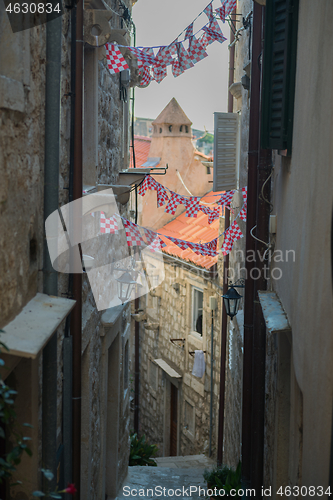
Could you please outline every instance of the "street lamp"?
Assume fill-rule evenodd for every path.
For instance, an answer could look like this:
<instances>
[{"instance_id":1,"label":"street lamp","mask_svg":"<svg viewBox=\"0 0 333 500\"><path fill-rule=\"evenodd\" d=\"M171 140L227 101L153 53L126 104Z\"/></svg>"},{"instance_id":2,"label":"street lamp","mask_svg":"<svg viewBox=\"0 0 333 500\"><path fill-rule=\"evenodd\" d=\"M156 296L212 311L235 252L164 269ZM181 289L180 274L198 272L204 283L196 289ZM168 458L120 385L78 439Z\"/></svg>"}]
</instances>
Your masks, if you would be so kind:
<instances>
[{"instance_id":1,"label":"street lamp","mask_svg":"<svg viewBox=\"0 0 333 500\"><path fill-rule=\"evenodd\" d=\"M116 278L118 295L119 298L123 304L128 301L130 300L131 295L132 291L137 284L137 282L132 279L132 275L127 271L126 272L122 274L119 278Z\"/></svg>"},{"instance_id":2,"label":"street lamp","mask_svg":"<svg viewBox=\"0 0 333 500\"><path fill-rule=\"evenodd\" d=\"M234 284L231 284L229 289L226 294L222 296L223 298L224 303L227 315L229 315L231 319L232 320L234 319L233 318L238 312L240 304L240 301L242 297L237 291L235 288L243 288L245 287L244 282L244 280L239 279L241 280L237 280ZM242 284L237 285L238 282L241 282Z\"/></svg>"}]
</instances>

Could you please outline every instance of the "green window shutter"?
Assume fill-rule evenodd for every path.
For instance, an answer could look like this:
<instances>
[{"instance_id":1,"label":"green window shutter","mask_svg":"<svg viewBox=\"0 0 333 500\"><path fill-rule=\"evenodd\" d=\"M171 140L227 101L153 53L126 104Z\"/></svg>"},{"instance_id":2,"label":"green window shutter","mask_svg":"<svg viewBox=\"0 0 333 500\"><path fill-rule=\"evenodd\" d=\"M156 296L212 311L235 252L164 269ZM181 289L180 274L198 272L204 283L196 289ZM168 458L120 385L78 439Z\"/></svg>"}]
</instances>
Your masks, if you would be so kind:
<instances>
[{"instance_id":1,"label":"green window shutter","mask_svg":"<svg viewBox=\"0 0 333 500\"><path fill-rule=\"evenodd\" d=\"M261 141L262 148L287 150L291 155L295 84L297 37L298 13L298 0L267 0L266 7L265 36L263 71L262 110Z\"/></svg>"}]
</instances>

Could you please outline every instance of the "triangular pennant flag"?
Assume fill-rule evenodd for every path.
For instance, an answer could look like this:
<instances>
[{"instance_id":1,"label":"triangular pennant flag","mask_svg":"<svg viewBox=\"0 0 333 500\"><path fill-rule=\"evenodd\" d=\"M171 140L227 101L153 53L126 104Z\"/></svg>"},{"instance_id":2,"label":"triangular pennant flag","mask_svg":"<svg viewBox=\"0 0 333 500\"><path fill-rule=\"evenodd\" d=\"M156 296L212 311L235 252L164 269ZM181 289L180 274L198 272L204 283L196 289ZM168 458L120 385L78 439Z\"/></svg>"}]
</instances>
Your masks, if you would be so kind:
<instances>
[{"instance_id":1,"label":"triangular pennant flag","mask_svg":"<svg viewBox=\"0 0 333 500\"><path fill-rule=\"evenodd\" d=\"M193 21L187 28L185 34L185 40L186 40L193 36Z\"/></svg>"},{"instance_id":2,"label":"triangular pennant flag","mask_svg":"<svg viewBox=\"0 0 333 500\"><path fill-rule=\"evenodd\" d=\"M169 200L169 202L165 210L167 213L174 215L176 211L178 205L181 204L186 205L186 198L178 194L171 191L171 196Z\"/></svg>"},{"instance_id":3,"label":"triangular pennant flag","mask_svg":"<svg viewBox=\"0 0 333 500\"><path fill-rule=\"evenodd\" d=\"M235 220L229 228L229 233L233 242L243 237L244 236L238 225L237 221Z\"/></svg>"},{"instance_id":4,"label":"triangular pennant flag","mask_svg":"<svg viewBox=\"0 0 333 500\"><path fill-rule=\"evenodd\" d=\"M186 70L192 68L194 65L191 60L188 56L186 49L183 46L181 42L177 43L177 51L178 59L180 66L181 69Z\"/></svg>"},{"instance_id":5,"label":"triangular pennant flag","mask_svg":"<svg viewBox=\"0 0 333 500\"><path fill-rule=\"evenodd\" d=\"M233 12L234 9L235 11L237 4L237 0L226 0L224 4L225 10L225 15L226 17Z\"/></svg>"},{"instance_id":6,"label":"triangular pennant flag","mask_svg":"<svg viewBox=\"0 0 333 500\"><path fill-rule=\"evenodd\" d=\"M190 39L189 45L188 54L193 64L195 64L204 58L208 56L208 55L204 48L201 44L199 40L195 39L194 35Z\"/></svg>"},{"instance_id":7,"label":"triangular pennant flag","mask_svg":"<svg viewBox=\"0 0 333 500\"><path fill-rule=\"evenodd\" d=\"M183 73L184 73L184 69L181 68L178 59L174 59L172 63L172 73L174 77L178 77L179 76Z\"/></svg>"},{"instance_id":8,"label":"triangular pennant flag","mask_svg":"<svg viewBox=\"0 0 333 500\"><path fill-rule=\"evenodd\" d=\"M149 177L151 176L145 176L144 180L143 181L139 187L138 192L139 195L144 196L146 193L147 189L149 189Z\"/></svg>"},{"instance_id":9,"label":"triangular pennant flag","mask_svg":"<svg viewBox=\"0 0 333 500\"><path fill-rule=\"evenodd\" d=\"M246 186L242 188L242 195L245 203L246 201L247 203L247 186Z\"/></svg>"},{"instance_id":10,"label":"triangular pennant flag","mask_svg":"<svg viewBox=\"0 0 333 500\"><path fill-rule=\"evenodd\" d=\"M243 205L242 209L241 210L238 214L242 221L246 222L247 214L247 204L246 201Z\"/></svg>"},{"instance_id":11,"label":"triangular pennant flag","mask_svg":"<svg viewBox=\"0 0 333 500\"><path fill-rule=\"evenodd\" d=\"M200 200L200 198L198 197L191 197L188 199L186 199L186 217L195 217L196 219L199 210L201 208L199 204Z\"/></svg>"},{"instance_id":12,"label":"triangular pennant flag","mask_svg":"<svg viewBox=\"0 0 333 500\"><path fill-rule=\"evenodd\" d=\"M214 18L212 25L213 27L208 26L210 27L205 26L201 29L206 32L208 36L222 44L226 39L223 34L216 20Z\"/></svg>"},{"instance_id":13,"label":"triangular pennant flag","mask_svg":"<svg viewBox=\"0 0 333 500\"><path fill-rule=\"evenodd\" d=\"M155 60L155 64L156 66L160 65L160 66L164 67L170 64L172 64L173 59L169 46L162 46L156 56Z\"/></svg>"},{"instance_id":14,"label":"triangular pennant flag","mask_svg":"<svg viewBox=\"0 0 333 500\"><path fill-rule=\"evenodd\" d=\"M233 242L229 234L229 230L228 228L224 234L224 239L223 244L221 248L221 252L225 255L229 254L232 249L233 243Z\"/></svg>"},{"instance_id":15,"label":"triangular pennant flag","mask_svg":"<svg viewBox=\"0 0 333 500\"><path fill-rule=\"evenodd\" d=\"M144 241L143 240L138 226L135 224L127 220L124 220L123 223L125 230L126 234L127 244L129 246L140 246L144 245Z\"/></svg>"},{"instance_id":16,"label":"triangular pennant flag","mask_svg":"<svg viewBox=\"0 0 333 500\"><path fill-rule=\"evenodd\" d=\"M169 201L169 198L167 194L167 191L163 185L159 184L158 183L157 196L157 206L160 207L162 206Z\"/></svg>"},{"instance_id":17,"label":"triangular pennant flag","mask_svg":"<svg viewBox=\"0 0 333 500\"><path fill-rule=\"evenodd\" d=\"M129 68L129 67L119 49L116 45L107 43L105 46L106 50L106 53L107 65L110 72L112 74L118 73L124 70Z\"/></svg>"},{"instance_id":18,"label":"triangular pennant flag","mask_svg":"<svg viewBox=\"0 0 333 500\"><path fill-rule=\"evenodd\" d=\"M203 12L207 15L210 22L213 20L213 13L212 0L206 7Z\"/></svg>"},{"instance_id":19,"label":"triangular pennant flag","mask_svg":"<svg viewBox=\"0 0 333 500\"><path fill-rule=\"evenodd\" d=\"M151 75L149 66L143 66L143 69L142 74L143 74L139 87L145 87L149 85L149 84L153 79L152 75Z\"/></svg>"},{"instance_id":20,"label":"triangular pennant flag","mask_svg":"<svg viewBox=\"0 0 333 500\"><path fill-rule=\"evenodd\" d=\"M215 11L220 18L223 23L225 22L226 15L225 12L225 5L222 5L222 7L217 8Z\"/></svg>"},{"instance_id":21,"label":"triangular pennant flag","mask_svg":"<svg viewBox=\"0 0 333 500\"><path fill-rule=\"evenodd\" d=\"M185 240L180 240L180 239L168 236L166 236L169 240L176 244L177 246L183 250L189 249L191 245L194 245L189 242L183 241Z\"/></svg>"},{"instance_id":22,"label":"triangular pennant flag","mask_svg":"<svg viewBox=\"0 0 333 500\"><path fill-rule=\"evenodd\" d=\"M225 206L230 209L230 204L235 192L235 190L231 190L224 193L218 201L217 203L222 206Z\"/></svg>"},{"instance_id":23,"label":"triangular pennant flag","mask_svg":"<svg viewBox=\"0 0 333 500\"><path fill-rule=\"evenodd\" d=\"M140 48L132 47L128 47L138 60L139 60L145 65L151 65L155 64L155 58L154 53L152 48L138 49Z\"/></svg>"},{"instance_id":24,"label":"triangular pennant flag","mask_svg":"<svg viewBox=\"0 0 333 500\"><path fill-rule=\"evenodd\" d=\"M162 247L166 246L164 242L160 239L159 235L153 231L150 230L145 228L144 231L144 235L148 246L151 251L160 251Z\"/></svg>"},{"instance_id":25,"label":"triangular pennant flag","mask_svg":"<svg viewBox=\"0 0 333 500\"><path fill-rule=\"evenodd\" d=\"M159 66L161 65L155 66L157 65L153 66L153 73L154 79L157 83L161 83L161 82L167 75L167 70L165 66Z\"/></svg>"},{"instance_id":26,"label":"triangular pennant flag","mask_svg":"<svg viewBox=\"0 0 333 500\"><path fill-rule=\"evenodd\" d=\"M208 34L204 32L201 36L200 35L199 41L203 48L206 49L208 45L209 45L214 42L214 39L208 35Z\"/></svg>"},{"instance_id":27,"label":"triangular pennant flag","mask_svg":"<svg viewBox=\"0 0 333 500\"><path fill-rule=\"evenodd\" d=\"M112 234L116 233L119 229L119 227L117 221L117 215L114 215L110 218L106 218L104 212L100 212L100 232L104 234Z\"/></svg>"}]
</instances>

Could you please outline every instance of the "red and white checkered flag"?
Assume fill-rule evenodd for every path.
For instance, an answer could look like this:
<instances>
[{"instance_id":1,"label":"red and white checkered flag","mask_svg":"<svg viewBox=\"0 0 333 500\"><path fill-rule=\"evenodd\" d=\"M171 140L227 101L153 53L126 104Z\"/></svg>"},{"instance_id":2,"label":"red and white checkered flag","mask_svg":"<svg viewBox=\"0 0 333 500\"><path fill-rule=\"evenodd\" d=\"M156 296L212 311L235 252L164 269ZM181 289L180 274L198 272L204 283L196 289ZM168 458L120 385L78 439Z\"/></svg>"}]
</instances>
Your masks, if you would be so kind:
<instances>
[{"instance_id":1,"label":"red and white checkered flag","mask_svg":"<svg viewBox=\"0 0 333 500\"><path fill-rule=\"evenodd\" d=\"M247 186L246 186L242 188L242 195L245 203L246 201L247 203Z\"/></svg>"},{"instance_id":2,"label":"red and white checkered flag","mask_svg":"<svg viewBox=\"0 0 333 500\"><path fill-rule=\"evenodd\" d=\"M156 63L154 53L152 48L138 49L140 48L132 47L128 47L138 60L139 60L145 65L152 65Z\"/></svg>"},{"instance_id":3,"label":"red and white checkered flag","mask_svg":"<svg viewBox=\"0 0 333 500\"><path fill-rule=\"evenodd\" d=\"M149 177L150 177L149 175L145 177L142 183L139 187L138 191L139 195L144 196L146 193L147 189L149 189Z\"/></svg>"},{"instance_id":4,"label":"red and white checkered flag","mask_svg":"<svg viewBox=\"0 0 333 500\"><path fill-rule=\"evenodd\" d=\"M235 192L235 190L231 190L224 193L218 201L217 203L222 206L227 206L225 207L230 208L230 204Z\"/></svg>"},{"instance_id":5,"label":"red and white checkered flag","mask_svg":"<svg viewBox=\"0 0 333 500\"><path fill-rule=\"evenodd\" d=\"M199 41L203 48L206 49L208 45L212 44L215 40L206 33L205 32L200 36Z\"/></svg>"},{"instance_id":6,"label":"red and white checkered flag","mask_svg":"<svg viewBox=\"0 0 333 500\"><path fill-rule=\"evenodd\" d=\"M193 36L193 21L187 28L185 34L185 40L186 40Z\"/></svg>"},{"instance_id":7,"label":"red and white checkered flag","mask_svg":"<svg viewBox=\"0 0 333 500\"><path fill-rule=\"evenodd\" d=\"M172 51L169 46L165 46L161 47L156 56L156 60L155 64L164 67L170 64L172 64L173 59L172 55Z\"/></svg>"},{"instance_id":8,"label":"red and white checkered flag","mask_svg":"<svg viewBox=\"0 0 333 500\"><path fill-rule=\"evenodd\" d=\"M178 60L179 59L174 59L172 65L172 73L174 77L178 77L179 76L183 73L184 73L184 69L182 69Z\"/></svg>"},{"instance_id":9,"label":"red and white checkered flag","mask_svg":"<svg viewBox=\"0 0 333 500\"><path fill-rule=\"evenodd\" d=\"M246 201L243 205L242 209L241 210L238 214L242 221L246 222L247 214L247 204Z\"/></svg>"},{"instance_id":10,"label":"red and white checkered flag","mask_svg":"<svg viewBox=\"0 0 333 500\"><path fill-rule=\"evenodd\" d=\"M157 65L153 66L153 73L154 79L157 83L161 83L161 82L167 75L167 70L165 66L163 66Z\"/></svg>"},{"instance_id":11,"label":"red and white checkered flag","mask_svg":"<svg viewBox=\"0 0 333 500\"><path fill-rule=\"evenodd\" d=\"M194 65L189 57L187 52L185 48L183 46L181 42L180 42L176 44L177 48L178 62L179 60L180 68L184 71L193 67Z\"/></svg>"},{"instance_id":12,"label":"red and white checkered flag","mask_svg":"<svg viewBox=\"0 0 333 500\"><path fill-rule=\"evenodd\" d=\"M164 186L158 183L157 196L157 205L158 207L162 207L163 205L169 201L168 193Z\"/></svg>"},{"instance_id":13,"label":"red and white checkered flag","mask_svg":"<svg viewBox=\"0 0 333 500\"><path fill-rule=\"evenodd\" d=\"M185 207L186 203L186 198L176 193L171 191L171 196L169 200L169 202L165 210L167 213L174 215L179 204L183 204Z\"/></svg>"},{"instance_id":14,"label":"red and white checkered flag","mask_svg":"<svg viewBox=\"0 0 333 500\"><path fill-rule=\"evenodd\" d=\"M151 251L159 251L163 248L162 247L166 246L164 242L160 239L159 235L153 231L150 230L145 228L144 231L144 235L148 246Z\"/></svg>"},{"instance_id":15,"label":"red and white checkered flag","mask_svg":"<svg viewBox=\"0 0 333 500\"><path fill-rule=\"evenodd\" d=\"M131 222L127 220L123 220L123 224L125 229L126 234L127 244L129 246L140 246L144 245L144 242L141 235L139 228L136 224Z\"/></svg>"},{"instance_id":16,"label":"red and white checkered flag","mask_svg":"<svg viewBox=\"0 0 333 500\"><path fill-rule=\"evenodd\" d=\"M193 63L194 64L198 63L199 61L208 56L208 55L201 43L193 35L190 39L189 44L188 55Z\"/></svg>"},{"instance_id":17,"label":"red and white checkered flag","mask_svg":"<svg viewBox=\"0 0 333 500\"><path fill-rule=\"evenodd\" d=\"M100 212L100 232L104 234L112 234L116 233L119 229L119 227L117 221L117 215L114 215L110 218L106 218L104 212Z\"/></svg>"},{"instance_id":18,"label":"red and white checkered flag","mask_svg":"<svg viewBox=\"0 0 333 500\"><path fill-rule=\"evenodd\" d=\"M187 199L186 200L186 217L195 217L196 219L199 210L201 209L199 202L200 202L200 198L198 197L191 197Z\"/></svg>"},{"instance_id":19,"label":"red and white checkered flag","mask_svg":"<svg viewBox=\"0 0 333 500\"><path fill-rule=\"evenodd\" d=\"M210 224L220 216L220 207L216 208L213 209L213 210L208 207L204 205L200 205L200 210L207 215L208 215L208 224Z\"/></svg>"},{"instance_id":20,"label":"red and white checkered flag","mask_svg":"<svg viewBox=\"0 0 333 500\"><path fill-rule=\"evenodd\" d=\"M139 87L147 86L153 79L152 75L151 75L149 66L143 66L143 70L142 71L143 75L141 81L139 85Z\"/></svg>"},{"instance_id":21,"label":"red and white checkered flag","mask_svg":"<svg viewBox=\"0 0 333 500\"><path fill-rule=\"evenodd\" d=\"M105 46L106 47L106 51L107 65L110 72L112 74L118 73L124 70L129 68L129 67L119 49L116 45L107 43Z\"/></svg>"},{"instance_id":22,"label":"red and white checkered flag","mask_svg":"<svg viewBox=\"0 0 333 500\"><path fill-rule=\"evenodd\" d=\"M224 239L223 244L221 248L221 252L225 255L229 254L232 249L233 243L231 236L229 234L229 230L228 228L224 234Z\"/></svg>"},{"instance_id":23,"label":"red and white checkered flag","mask_svg":"<svg viewBox=\"0 0 333 500\"><path fill-rule=\"evenodd\" d=\"M235 220L229 228L229 233L232 239L232 241L236 241L244 236L236 220Z\"/></svg>"},{"instance_id":24,"label":"red and white checkered flag","mask_svg":"<svg viewBox=\"0 0 333 500\"><path fill-rule=\"evenodd\" d=\"M203 12L208 16L209 22L212 22L213 18L213 13L212 0L206 7Z\"/></svg>"},{"instance_id":25,"label":"red and white checkered flag","mask_svg":"<svg viewBox=\"0 0 333 500\"><path fill-rule=\"evenodd\" d=\"M215 11L220 18L223 23L225 22L226 15L225 12L225 5L222 5L222 7L217 8Z\"/></svg>"},{"instance_id":26,"label":"red and white checkered flag","mask_svg":"<svg viewBox=\"0 0 333 500\"><path fill-rule=\"evenodd\" d=\"M180 239L168 236L166 236L169 240L176 244L177 246L183 250L185 250L189 248L194 244Z\"/></svg>"},{"instance_id":27,"label":"red and white checkered flag","mask_svg":"<svg viewBox=\"0 0 333 500\"><path fill-rule=\"evenodd\" d=\"M237 0L226 0L224 3L225 11L225 15L226 17L233 12L234 8L235 10L237 5Z\"/></svg>"},{"instance_id":28,"label":"red and white checkered flag","mask_svg":"<svg viewBox=\"0 0 333 500\"><path fill-rule=\"evenodd\" d=\"M208 27L204 26L202 29L214 40L218 41L219 43L223 43L226 39L226 38L223 34L220 27L217 22L215 18L213 20Z\"/></svg>"}]
</instances>

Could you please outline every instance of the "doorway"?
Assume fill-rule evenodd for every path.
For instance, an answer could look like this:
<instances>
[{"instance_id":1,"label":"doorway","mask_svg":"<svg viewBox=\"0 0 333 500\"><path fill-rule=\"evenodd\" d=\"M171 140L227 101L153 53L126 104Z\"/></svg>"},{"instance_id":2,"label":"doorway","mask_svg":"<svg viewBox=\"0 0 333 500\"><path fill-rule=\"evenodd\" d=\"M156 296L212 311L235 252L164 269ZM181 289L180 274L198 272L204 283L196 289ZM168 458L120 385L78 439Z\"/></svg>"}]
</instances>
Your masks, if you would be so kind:
<instances>
[{"instance_id":1,"label":"doorway","mask_svg":"<svg viewBox=\"0 0 333 500\"><path fill-rule=\"evenodd\" d=\"M171 384L170 419L170 456L177 456L177 425L178 405L178 389L172 384Z\"/></svg>"}]
</instances>

